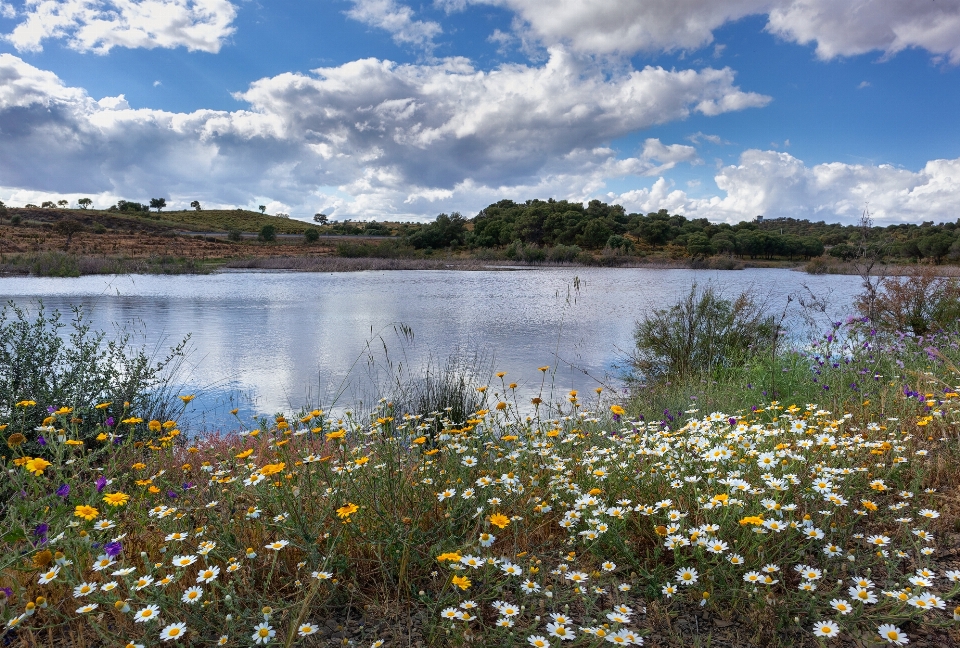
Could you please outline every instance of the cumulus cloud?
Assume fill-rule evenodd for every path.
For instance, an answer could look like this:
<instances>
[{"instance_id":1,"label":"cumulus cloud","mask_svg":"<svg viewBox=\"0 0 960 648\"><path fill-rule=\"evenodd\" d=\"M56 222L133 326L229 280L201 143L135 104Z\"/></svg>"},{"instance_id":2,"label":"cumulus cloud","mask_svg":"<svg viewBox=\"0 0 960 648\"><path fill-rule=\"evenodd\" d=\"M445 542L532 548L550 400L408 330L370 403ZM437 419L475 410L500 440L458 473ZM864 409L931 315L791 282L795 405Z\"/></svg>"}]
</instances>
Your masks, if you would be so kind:
<instances>
[{"instance_id":1,"label":"cumulus cloud","mask_svg":"<svg viewBox=\"0 0 960 648\"><path fill-rule=\"evenodd\" d=\"M397 44L407 44L422 47L429 49L433 46L433 39L442 32L441 26L433 21L426 21L414 20L414 11L408 6L400 4L393 0L352 0L354 7L345 13L350 18L376 28L382 29L390 33Z\"/></svg>"},{"instance_id":2,"label":"cumulus cloud","mask_svg":"<svg viewBox=\"0 0 960 648\"><path fill-rule=\"evenodd\" d=\"M742 154L739 164L723 167L715 177L716 184L725 195L694 198L673 187L666 179L660 177L652 187L608 196L632 210L643 211L665 208L692 216L735 222L761 215L768 217L787 217L855 222L867 204L876 222L952 221L960 211L960 159L930 161L917 172L886 165L856 165L834 162L808 166L790 154L773 151L748 150Z\"/></svg>"},{"instance_id":3,"label":"cumulus cloud","mask_svg":"<svg viewBox=\"0 0 960 648\"><path fill-rule=\"evenodd\" d=\"M34 190L108 192L136 197L158 192L205 201L250 204L264 195L312 214L318 201L333 204L343 215L426 216L440 208L470 210L483 195L495 200L514 189L526 191L587 195L602 188L605 178L646 174L659 163L663 169L696 156L691 147L648 140L641 155L620 161L606 143L635 131L700 112L706 114L765 105L770 98L739 90L730 69L668 71L654 66L612 75L557 48L543 66L509 65L490 71L477 70L466 59L454 58L419 66L367 58L303 74L283 74L257 81L236 97L249 104L249 110L181 113L130 108L122 96L94 100L82 89L68 87L51 72L40 70L9 54L0 55L0 120L5 146L0 148L0 175L8 186Z\"/></svg>"},{"instance_id":4,"label":"cumulus cloud","mask_svg":"<svg viewBox=\"0 0 960 648\"><path fill-rule=\"evenodd\" d=\"M645 160L658 161L659 165L647 171L645 175L654 175L673 168L677 163L684 162L700 163L695 147L680 144L664 145L658 138L649 138L645 141L641 157Z\"/></svg>"},{"instance_id":5,"label":"cumulus cloud","mask_svg":"<svg viewBox=\"0 0 960 648\"><path fill-rule=\"evenodd\" d=\"M908 48L921 48L960 65L960 0L860 0L856 2L831 0L610 0L601 3L590 0L468 0L472 3L498 5L514 11L521 20L522 26L546 44L564 43L576 51L607 54L645 51L698 49L713 42L713 32L723 25L749 15L768 15L767 30L791 42L816 44L817 55L824 59L860 54L877 50L891 55ZM449 11L464 6L467 0L441 2Z\"/></svg>"},{"instance_id":6,"label":"cumulus cloud","mask_svg":"<svg viewBox=\"0 0 960 648\"><path fill-rule=\"evenodd\" d=\"M22 19L12 32L3 36L19 51L40 51L44 40L63 38L72 49L105 54L115 47L136 48L169 48L184 47L191 51L218 52L225 41L234 31L232 24L237 10L229 0L26 0L22 9L18 14Z\"/></svg>"}]
</instances>

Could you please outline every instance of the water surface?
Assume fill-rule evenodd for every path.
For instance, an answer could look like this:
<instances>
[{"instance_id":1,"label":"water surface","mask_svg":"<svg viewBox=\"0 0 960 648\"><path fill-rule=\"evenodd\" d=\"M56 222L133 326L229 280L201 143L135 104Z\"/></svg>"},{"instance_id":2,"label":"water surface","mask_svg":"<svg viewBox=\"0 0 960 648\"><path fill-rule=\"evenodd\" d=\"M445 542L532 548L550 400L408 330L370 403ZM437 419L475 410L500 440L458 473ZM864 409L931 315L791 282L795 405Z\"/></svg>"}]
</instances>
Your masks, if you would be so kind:
<instances>
[{"instance_id":1,"label":"water surface","mask_svg":"<svg viewBox=\"0 0 960 648\"><path fill-rule=\"evenodd\" d=\"M171 276L139 275L68 278L0 278L0 297L34 309L38 298L47 306L68 312L71 305L82 305L96 328L136 330L148 348L172 344L191 333L189 388L200 393L193 405L195 417L206 412L206 424L221 425L225 411L239 404L245 416L293 410L305 405L328 405L344 384L348 387L340 402L363 397L359 387L373 371L384 384L399 367L406 371L455 355L486 355L494 369L519 383L525 397L541 388L539 366L551 366L547 379L558 392L574 388L586 392L601 384L616 386L617 364L629 351L636 321L652 309L670 305L694 283L714 282L729 296L753 289L773 312L781 312L789 299L811 291L829 302L835 315L847 314L860 281L850 276L811 276L797 271L762 269L735 271L564 268L509 271L388 271L344 273L245 272ZM413 332L413 341L397 333L401 324ZM789 312L797 314L795 299Z\"/></svg>"}]
</instances>

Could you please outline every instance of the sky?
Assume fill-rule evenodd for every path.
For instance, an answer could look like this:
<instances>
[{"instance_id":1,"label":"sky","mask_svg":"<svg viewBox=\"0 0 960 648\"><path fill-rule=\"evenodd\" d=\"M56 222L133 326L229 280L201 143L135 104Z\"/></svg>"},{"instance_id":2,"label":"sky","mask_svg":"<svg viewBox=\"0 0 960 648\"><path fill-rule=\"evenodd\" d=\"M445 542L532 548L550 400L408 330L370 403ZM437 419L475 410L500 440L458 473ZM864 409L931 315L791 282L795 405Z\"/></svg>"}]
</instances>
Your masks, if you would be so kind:
<instances>
[{"instance_id":1,"label":"sky","mask_svg":"<svg viewBox=\"0 0 960 648\"><path fill-rule=\"evenodd\" d=\"M868 210L876 224L960 220L960 0L254 0L0 0L0 199L9 206L90 197L102 209L121 199L143 202L162 196L173 210L197 200L206 208L253 208L309 220L318 212L339 220L428 220L456 210L469 217L499 199L598 199L644 213L661 209L719 223L786 216L850 224Z\"/></svg>"}]
</instances>

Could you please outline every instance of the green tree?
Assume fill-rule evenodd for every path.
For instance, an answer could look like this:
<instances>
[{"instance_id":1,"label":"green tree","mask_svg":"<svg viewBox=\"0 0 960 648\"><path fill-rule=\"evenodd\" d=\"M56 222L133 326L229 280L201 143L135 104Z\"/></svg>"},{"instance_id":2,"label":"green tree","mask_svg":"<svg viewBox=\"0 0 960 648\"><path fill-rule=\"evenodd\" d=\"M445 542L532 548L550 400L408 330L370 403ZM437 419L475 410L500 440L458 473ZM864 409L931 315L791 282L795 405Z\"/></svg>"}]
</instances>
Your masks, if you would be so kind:
<instances>
[{"instance_id":1,"label":"green tree","mask_svg":"<svg viewBox=\"0 0 960 648\"><path fill-rule=\"evenodd\" d=\"M276 229L274 225L268 224L261 227L259 234L259 239L264 242L272 242L276 240Z\"/></svg>"},{"instance_id":2,"label":"green tree","mask_svg":"<svg viewBox=\"0 0 960 648\"><path fill-rule=\"evenodd\" d=\"M93 202L91 198L86 197L80 198L77 202L78 206L82 209L87 209L92 206Z\"/></svg>"},{"instance_id":3,"label":"green tree","mask_svg":"<svg viewBox=\"0 0 960 648\"><path fill-rule=\"evenodd\" d=\"M319 240L320 234L318 229L312 227L308 228L304 231L304 238L306 243L309 244L315 243Z\"/></svg>"},{"instance_id":4,"label":"green tree","mask_svg":"<svg viewBox=\"0 0 960 648\"><path fill-rule=\"evenodd\" d=\"M156 209L158 214L166 206L166 202L165 198L151 198L149 204L150 208Z\"/></svg>"},{"instance_id":5,"label":"green tree","mask_svg":"<svg viewBox=\"0 0 960 648\"><path fill-rule=\"evenodd\" d=\"M72 240L72 237L77 233L84 230L83 224L78 220L71 218L62 218L55 223L54 228L57 232L65 236L66 239L64 247L64 251L68 250Z\"/></svg>"},{"instance_id":6,"label":"green tree","mask_svg":"<svg viewBox=\"0 0 960 648\"><path fill-rule=\"evenodd\" d=\"M65 208L69 206L69 201L65 200L66 199L62 199L56 202L59 208Z\"/></svg>"},{"instance_id":7,"label":"green tree","mask_svg":"<svg viewBox=\"0 0 960 648\"><path fill-rule=\"evenodd\" d=\"M259 205L258 209L262 213L260 214L264 214L266 209L266 206L264 205Z\"/></svg>"},{"instance_id":8,"label":"green tree","mask_svg":"<svg viewBox=\"0 0 960 648\"><path fill-rule=\"evenodd\" d=\"M201 205L199 201L195 200L190 203L190 206L196 210L197 212L201 211Z\"/></svg>"},{"instance_id":9,"label":"green tree","mask_svg":"<svg viewBox=\"0 0 960 648\"><path fill-rule=\"evenodd\" d=\"M924 257L933 259L936 264L940 264L945 256L949 253L950 249L954 242L953 237L945 233L939 233L921 238L917 243L917 247Z\"/></svg>"},{"instance_id":10,"label":"green tree","mask_svg":"<svg viewBox=\"0 0 960 648\"><path fill-rule=\"evenodd\" d=\"M321 225L326 225L328 222L328 215L321 213L316 213L313 218L314 222L315 222Z\"/></svg>"}]
</instances>

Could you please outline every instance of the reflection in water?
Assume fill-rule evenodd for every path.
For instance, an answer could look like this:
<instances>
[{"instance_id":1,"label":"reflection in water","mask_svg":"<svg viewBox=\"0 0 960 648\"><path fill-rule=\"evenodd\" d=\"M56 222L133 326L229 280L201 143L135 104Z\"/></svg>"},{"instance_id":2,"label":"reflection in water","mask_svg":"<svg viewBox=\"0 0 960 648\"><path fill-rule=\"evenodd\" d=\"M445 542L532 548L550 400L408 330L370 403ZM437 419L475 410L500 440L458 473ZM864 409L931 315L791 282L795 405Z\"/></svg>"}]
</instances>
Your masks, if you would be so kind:
<instances>
[{"instance_id":1,"label":"reflection in water","mask_svg":"<svg viewBox=\"0 0 960 648\"><path fill-rule=\"evenodd\" d=\"M443 362L448 356L481 354L521 385L525 397L539 388L542 364L554 367L553 384L558 393L573 388L587 392L599 384L616 385L617 363L630 349L635 321L646 311L671 304L695 282L716 282L728 296L752 288L778 313L789 295L806 287L832 304L835 314L845 314L859 286L856 277L808 275L788 270L750 270L731 272L676 270L563 268L516 271L403 271L344 273L229 272L204 276L94 276L71 279L41 278L0 278L0 298L27 305L41 297L46 305L66 312L73 303L82 305L95 327L111 331L114 325L141 330L143 343L159 352L190 333L194 349L189 387L201 393L191 405L197 425L222 426L230 409L240 407L243 416L293 410L305 405L327 405L345 388L339 402L347 406L364 395L360 386L371 372L382 380L399 365L410 371L430 361ZM413 330L413 341L406 340L396 329L401 322Z\"/></svg>"}]
</instances>

